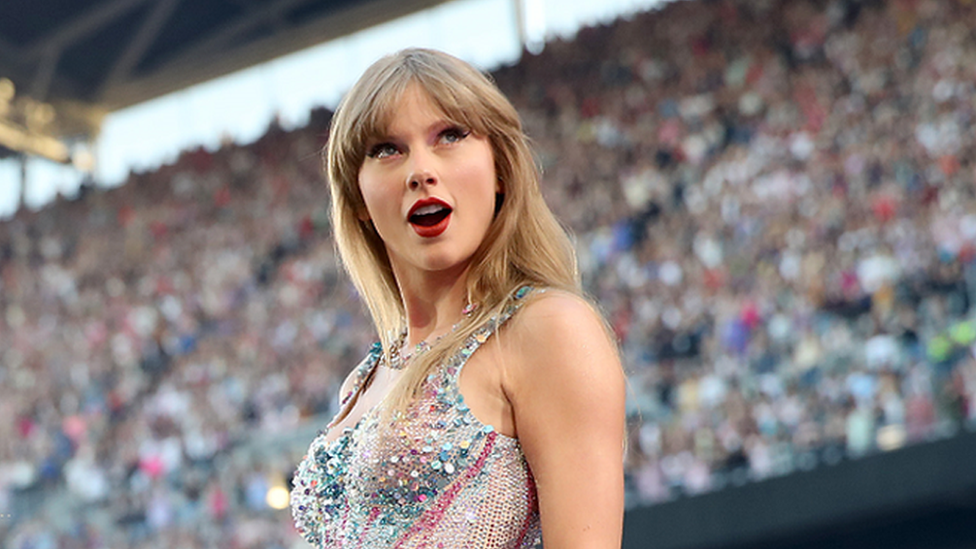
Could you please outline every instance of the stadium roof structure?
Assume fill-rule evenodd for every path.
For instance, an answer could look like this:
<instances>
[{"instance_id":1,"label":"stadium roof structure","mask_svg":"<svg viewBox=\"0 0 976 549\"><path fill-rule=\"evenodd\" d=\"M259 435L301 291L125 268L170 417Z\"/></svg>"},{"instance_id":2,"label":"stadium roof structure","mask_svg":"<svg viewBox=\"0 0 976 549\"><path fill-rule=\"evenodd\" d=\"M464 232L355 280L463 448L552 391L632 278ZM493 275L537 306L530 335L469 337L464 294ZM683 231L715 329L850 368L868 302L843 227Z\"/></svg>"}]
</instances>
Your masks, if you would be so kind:
<instances>
[{"instance_id":1,"label":"stadium roof structure","mask_svg":"<svg viewBox=\"0 0 976 549\"><path fill-rule=\"evenodd\" d=\"M18 95L25 94L35 100L55 105L66 103L107 112L128 106L177 90L445 2L441 0L11 0L0 2L0 76L14 82Z\"/></svg>"}]
</instances>

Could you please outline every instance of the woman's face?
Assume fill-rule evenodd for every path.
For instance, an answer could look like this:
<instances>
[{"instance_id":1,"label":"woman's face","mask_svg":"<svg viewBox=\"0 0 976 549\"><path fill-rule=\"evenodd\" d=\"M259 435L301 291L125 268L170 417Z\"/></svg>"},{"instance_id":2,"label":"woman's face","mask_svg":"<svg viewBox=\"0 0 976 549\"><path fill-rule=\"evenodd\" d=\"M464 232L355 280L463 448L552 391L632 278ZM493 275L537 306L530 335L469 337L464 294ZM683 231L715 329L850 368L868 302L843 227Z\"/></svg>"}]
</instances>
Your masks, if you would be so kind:
<instances>
[{"instance_id":1,"label":"woman's face","mask_svg":"<svg viewBox=\"0 0 976 549\"><path fill-rule=\"evenodd\" d=\"M397 276L464 269L482 242L494 216L495 194L501 190L495 174L493 154L488 139L449 122L419 85L410 85L396 107L386 135L367 144L366 156L360 169L358 180L367 211L359 215L371 220L384 243Z\"/></svg>"}]
</instances>

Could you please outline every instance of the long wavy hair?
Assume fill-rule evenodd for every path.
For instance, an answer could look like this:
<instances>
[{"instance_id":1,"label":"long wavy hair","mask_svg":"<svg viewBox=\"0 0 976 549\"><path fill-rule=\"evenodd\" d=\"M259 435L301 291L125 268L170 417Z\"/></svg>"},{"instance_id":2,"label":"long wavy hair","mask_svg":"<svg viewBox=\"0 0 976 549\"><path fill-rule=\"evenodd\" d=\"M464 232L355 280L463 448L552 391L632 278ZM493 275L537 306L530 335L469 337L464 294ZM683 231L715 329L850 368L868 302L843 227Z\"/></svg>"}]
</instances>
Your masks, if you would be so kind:
<instances>
[{"instance_id":1,"label":"long wavy hair","mask_svg":"<svg viewBox=\"0 0 976 549\"><path fill-rule=\"evenodd\" d=\"M331 211L334 234L341 260L368 308L388 360L406 324L404 305L385 245L370 220L363 220L366 207L357 180L370 142L384 137L402 95L409 86L418 85L449 121L489 139L503 194L496 198L496 213L483 241L472 258L467 280L467 302L478 305L474 312L464 318L454 331L440 339L429 351L414 358L386 399L389 410L404 411L434 367L455 352L479 326L505 309L517 289L524 285L562 289L581 296L581 291L575 253L569 237L545 203L540 190L540 174L516 110L487 76L463 61L442 52L425 49L407 49L380 59L369 67L340 103L332 120L325 158L332 200Z\"/></svg>"}]
</instances>

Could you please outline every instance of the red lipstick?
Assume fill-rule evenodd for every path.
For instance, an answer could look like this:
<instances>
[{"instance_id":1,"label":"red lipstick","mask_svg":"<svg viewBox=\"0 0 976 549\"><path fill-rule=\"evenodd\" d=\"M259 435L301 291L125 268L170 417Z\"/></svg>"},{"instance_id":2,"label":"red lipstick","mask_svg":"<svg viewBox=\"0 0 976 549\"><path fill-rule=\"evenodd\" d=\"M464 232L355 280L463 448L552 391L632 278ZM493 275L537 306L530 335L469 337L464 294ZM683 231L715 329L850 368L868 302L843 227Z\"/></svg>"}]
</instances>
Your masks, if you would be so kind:
<instances>
[{"instance_id":1,"label":"red lipstick","mask_svg":"<svg viewBox=\"0 0 976 549\"><path fill-rule=\"evenodd\" d=\"M416 201L408 213L408 221L417 234L424 238L433 238L443 233L449 225L452 209L446 202L434 197L430 197Z\"/></svg>"}]
</instances>

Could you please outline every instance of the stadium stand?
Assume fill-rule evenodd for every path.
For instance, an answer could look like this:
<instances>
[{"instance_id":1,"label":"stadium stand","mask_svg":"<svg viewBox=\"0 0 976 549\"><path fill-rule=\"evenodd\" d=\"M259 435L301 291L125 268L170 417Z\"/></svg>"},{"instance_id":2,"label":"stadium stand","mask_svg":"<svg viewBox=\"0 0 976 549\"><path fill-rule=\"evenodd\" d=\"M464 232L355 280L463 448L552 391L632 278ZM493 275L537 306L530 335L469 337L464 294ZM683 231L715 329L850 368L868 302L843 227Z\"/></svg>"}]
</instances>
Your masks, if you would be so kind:
<instances>
[{"instance_id":1,"label":"stadium stand","mask_svg":"<svg viewBox=\"0 0 976 549\"><path fill-rule=\"evenodd\" d=\"M912 464L898 457L971 449L976 422L976 144L970 130L976 104L976 3L964 0L833 1L717 0L670 3L666 8L584 30L493 76L521 111L543 167L546 198L576 236L586 288L604 308L618 337L630 380L630 443L626 454L629 516L650 518L628 531L652 534L654 517L675 517L658 547L732 547L766 535L785 535L763 523L761 507L747 506L784 487L814 490L818 482L840 486L873 470L912 472ZM371 329L334 256L319 156L330 113L317 110L306 129L285 132L273 125L258 143L184 152L176 164L134 175L121 189L92 189L37 212L23 211L0 225L0 514L17 510L14 519L0 520L0 535L9 547L299 547L286 512L272 510L264 500L270 486L285 484L311 433L326 423L339 380L371 343ZM730 508L757 509L736 525L712 535L695 529L691 515ZM891 503L882 497L850 512L871 514ZM632 548L648 542L628 533Z\"/></svg>"}]
</instances>

